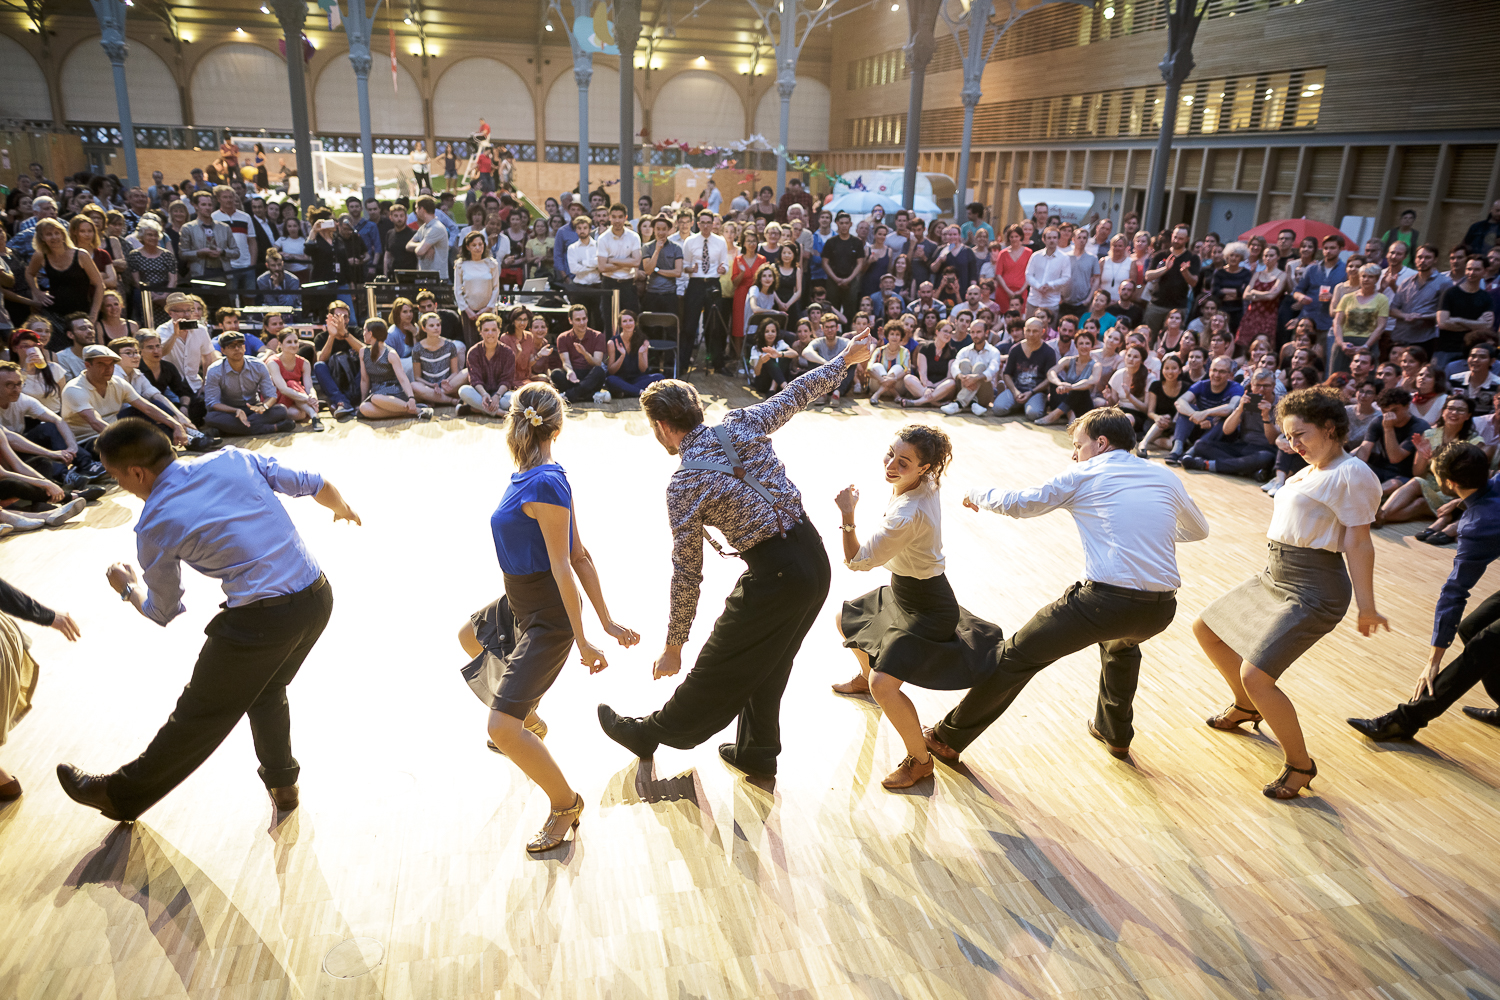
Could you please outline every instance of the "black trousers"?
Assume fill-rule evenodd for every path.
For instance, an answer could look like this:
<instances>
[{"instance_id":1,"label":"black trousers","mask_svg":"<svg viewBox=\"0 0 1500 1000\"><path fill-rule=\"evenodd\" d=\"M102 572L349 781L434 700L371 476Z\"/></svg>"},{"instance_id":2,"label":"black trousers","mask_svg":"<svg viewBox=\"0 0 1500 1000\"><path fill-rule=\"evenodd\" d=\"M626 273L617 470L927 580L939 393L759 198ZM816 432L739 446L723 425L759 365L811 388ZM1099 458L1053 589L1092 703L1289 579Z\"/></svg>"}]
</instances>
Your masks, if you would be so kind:
<instances>
[{"instance_id":1,"label":"black trousers","mask_svg":"<svg viewBox=\"0 0 1500 1000\"><path fill-rule=\"evenodd\" d=\"M1269 472L1274 465L1278 450L1262 435L1248 440L1242 436L1226 437L1221 423L1208 432L1189 449L1189 454L1202 459L1215 462L1218 474L1252 477L1261 472Z\"/></svg>"},{"instance_id":2,"label":"black trousers","mask_svg":"<svg viewBox=\"0 0 1500 1000\"><path fill-rule=\"evenodd\" d=\"M684 297L683 321L679 328L675 378L684 378L691 363L697 341L700 319L704 327L705 364L712 369L724 366L725 330L720 320L719 307L721 288L717 278L706 279L694 278L689 280Z\"/></svg>"},{"instance_id":3,"label":"black trousers","mask_svg":"<svg viewBox=\"0 0 1500 1000\"><path fill-rule=\"evenodd\" d=\"M629 309L637 313L641 312L634 279L627 279L619 280L601 276L602 285L606 292L618 289L621 310ZM600 327L597 329L612 329L613 325L608 327Z\"/></svg>"},{"instance_id":4,"label":"black trousers","mask_svg":"<svg viewBox=\"0 0 1500 1000\"><path fill-rule=\"evenodd\" d=\"M268 789L294 785L301 770L291 751L289 710L286 689L326 627L333 608L332 588L321 576L317 583L291 596L289 603L270 607L228 608L214 617L205 630L208 638L172 714L141 755L109 776L107 791L120 816L133 819L166 796L208 758L244 716L248 714L261 778Z\"/></svg>"},{"instance_id":5,"label":"black trousers","mask_svg":"<svg viewBox=\"0 0 1500 1000\"><path fill-rule=\"evenodd\" d=\"M644 295L642 301L642 310L648 312L658 312L680 317L680 311L681 301L675 292L656 293L647 291Z\"/></svg>"},{"instance_id":6,"label":"black trousers","mask_svg":"<svg viewBox=\"0 0 1500 1000\"><path fill-rule=\"evenodd\" d=\"M568 381L566 370L559 368L551 370L550 377L555 388L571 403L580 403L591 402L594 394L604 388L608 376L607 369L602 366L592 366L585 371L575 371L579 376L579 382Z\"/></svg>"},{"instance_id":7,"label":"black trousers","mask_svg":"<svg viewBox=\"0 0 1500 1000\"><path fill-rule=\"evenodd\" d=\"M205 426L212 428L224 436L239 436L266 435L278 432L282 424L289 420L288 412L283 405L276 403L261 412L252 411L243 405L234 407L247 415L248 425L241 422L237 416L217 410L207 412L204 421Z\"/></svg>"},{"instance_id":8,"label":"black trousers","mask_svg":"<svg viewBox=\"0 0 1500 1000\"><path fill-rule=\"evenodd\" d=\"M1175 594L1132 590L1091 582L1074 583L1060 599L1042 609L1002 644L998 671L973 688L935 728L942 741L961 751L997 720L1036 673L1063 657L1095 643L1099 644L1102 670L1094 725L1112 746L1128 746L1133 738L1133 698L1137 687L1141 657L1139 644L1167 629L1176 614Z\"/></svg>"},{"instance_id":9,"label":"black trousers","mask_svg":"<svg viewBox=\"0 0 1500 1000\"><path fill-rule=\"evenodd\" d=\"M647 730L662 744L683 749L696 747L738 717L736 752L738 763L751 773L774 775L780 750L779 707L793 662L828 593L831 577L829 560L817 530L804 519L783 536L772 536L742 554L747 565L692 668L664 707L647 718Z\"/></svg>"},{"instance_id":10,"label":"black trousers","mask_svg":"<svg viewBox=\"0 0 1500 1000\"><path fill-rule=\"evenodd\" d=\"M1407 731L1419 730L1445 712L1477 683L1482 684L1487 694L1500 703L1500 593L1496 593L1483 602L1460 622L1457 632L1464 645L1463 651L1440 671L1433 684L1433 692L1401 705L1391 715Z\"/></svg>"}]
</instances>

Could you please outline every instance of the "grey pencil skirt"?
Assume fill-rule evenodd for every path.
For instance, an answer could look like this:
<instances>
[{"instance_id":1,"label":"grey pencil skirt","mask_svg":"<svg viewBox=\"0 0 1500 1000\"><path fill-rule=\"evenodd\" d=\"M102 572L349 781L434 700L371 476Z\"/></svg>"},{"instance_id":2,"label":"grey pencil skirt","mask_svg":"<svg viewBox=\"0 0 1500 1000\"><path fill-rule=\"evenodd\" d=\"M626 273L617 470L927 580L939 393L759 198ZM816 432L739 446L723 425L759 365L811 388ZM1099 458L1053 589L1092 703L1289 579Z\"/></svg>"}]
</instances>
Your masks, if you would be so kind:
<instances>
[{"instance_id":1,"label":"grey pencil skirt","mask_svg":"<svg viewBox=\"0 0 1500 1000\"><path fill-rule=\"evenodd\" d=\"M1342 621L1352 599L1352 587L1343 556L1336 552L1292 546L1273 541L1268 542L1268 567L1206 607L1201 618L1240 658L1273 677L1279 677L1291 664Z\"/></svg>"}]
</instances>

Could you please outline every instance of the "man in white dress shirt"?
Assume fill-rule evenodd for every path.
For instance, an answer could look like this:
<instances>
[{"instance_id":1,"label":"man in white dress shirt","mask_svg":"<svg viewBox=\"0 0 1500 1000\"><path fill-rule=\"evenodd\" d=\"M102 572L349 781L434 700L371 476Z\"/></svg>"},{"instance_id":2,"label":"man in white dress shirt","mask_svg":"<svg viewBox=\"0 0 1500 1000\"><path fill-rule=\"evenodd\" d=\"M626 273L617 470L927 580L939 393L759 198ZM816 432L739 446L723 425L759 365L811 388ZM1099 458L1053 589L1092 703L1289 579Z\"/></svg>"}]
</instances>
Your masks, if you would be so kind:
<instances>
[{"instance_id":1,"label":"man in white dress shirt","mask_svg":"<svg viewBox=\"0 0 1500 1000\"><path fill-rule=\"evenodd\" d=\"M1044 249L1033 254L1026 267L1026 280L1032 292L1027 303L1029 307L1045 307L1055 313L1061 301L1061 294L1071 283L1073 275L1073 260L1058 249L1059 233L1057 228L1050 226L1043 230Z\"/></svg>"},{"instance_id":2,"label":"man in white dress shirt","mask_svg":"<svg viewBox=\"0 0 1500 1000\"><path fill-rule=\"evenodd\" d=\"M613 329L613 325L604 322L604 307L602 299L602 281L598 265L599 248L598 241L592 236L592 223L588 215L580 215L572 221L579 239L567 247L567 258L570 277L567 289L570 302L585 305L589 310L593 328L604 331Z\"/></svg>"},{"instance_id":3,"label":"man in white dress shirt","mask_svg":"<svg viewBox=\"0 0 1500 1000\"><path fill-rule=\"evenodd\" d=\"M1167 629L1174 618L1179 580L1174 543L1205 539L1210 525L1173 472L1134 456L1135 437L1132 419L1116 407L1094 409L1072 423L1075 467L1038 488L1016 491L971 489L963 502L971 510L985 509L1016 518L1033 517L1065 508L1075 520L1085 551L1085 580L1072 585L1060 599L1040 611L1001 645L999 670L969 692L943 720L924 733L930 750L951 762L1002 714L1033 676L1051 663L1096 642L1100 646L1102 669L1096 716L1088 730L1117 758L1126 760L1133 735L1132 708L1141 659L1139 644Z\"/></svg>"},{"instance_id":4,"label":"man in white dress shirt","mask_svg":"<svg viewBox=\"0 0 1500 1000\"><path fill-rule=\"evenodd\" d=\"M989 331L984 321L975 319L970 323L968 329L972 343L959 350L948 372L959 384L956 399L940 408L946 415L956 415L967 405L976 416L985 416L996 395L996 378L1000 369L1001 357L997 349L988 342Z\"/></svg>"},{"instance_id":5,"label":"man in white dress shirt","mask_svg":"<svg viewBox=\"0 0 1500 1000\"><path fill-rule=\"evenodd\" d=\"M706 210L697 214L698 230L683 241L683 271L688 280L684 303L684 321L679 330L675 366L675 378L685 379L697 341L700 319L703 323L705 343L705 365L723 375L727 360L725 356L726 334L719 307L720 293L720 277L729 271L729 250L725 240L714 233L714 214Z\"/></svg>"},{"instance_id":6,"label":"man in white dress shirt","mask_svg":"<svg viewBox=\"0 0 1500 1000\"><path fill-rule=\"evenodd\" d=\"M597 262L603 288L606 292L618 290L620 308L639 313L640 307L635 285L635 277L642 258L642 242L638 234L627 227L627 208L617 203L609 211L610 226L595 239L597 246Z\"/></svg>"}]
</instances>

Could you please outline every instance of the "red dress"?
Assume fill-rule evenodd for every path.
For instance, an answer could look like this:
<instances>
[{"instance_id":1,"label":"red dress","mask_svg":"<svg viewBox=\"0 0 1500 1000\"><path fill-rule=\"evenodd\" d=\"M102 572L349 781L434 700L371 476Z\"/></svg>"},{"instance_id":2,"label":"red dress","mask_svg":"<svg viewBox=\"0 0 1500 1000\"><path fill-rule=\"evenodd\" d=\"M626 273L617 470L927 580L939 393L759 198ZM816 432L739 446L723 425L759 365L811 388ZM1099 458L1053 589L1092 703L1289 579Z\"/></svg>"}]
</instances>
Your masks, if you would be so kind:
<instances>
[{"instance_id":1,"label":"red dress","mask_svg":"<svg viewBox=\"0 0 1500 1000\"><path fill-rule=\"evenodd\" d=\"M1246 345L1252 343L1258 337L1266 335L1274 345L1279 306L1282 296L1278 295L1274 298L1266 299L1256 299L1246 303L1237 334L1237 340ZM1272 280L1254 280L1251 285L1251 290L1260 293L1269 292L1280 280L1280 276Z\"/></svg>"},{"instance_id":2,"label":"red dress","mask_svg":"<svg viewBox=\"0 0 1500 1000\"><path fill-rule=\"evenodd\" d=\"M758 254L750 257L748 265L746 256L742 254L733 259L731 266L731 274L735 289L734 293L731 331L738 332L744 330L744 312L746 299L755 277L761 266L767 263L766 259Z\"/></svg>"},{"instance_id":3,"label":"red dress","mask_svg":"<svg viewBox=\"0 0 1500 1000\"><path fill-rule=\"evenodd\" d=\"M994 254L994 262L996 278L995 302L1003 314L1010 309L1012 298L1001 284L1022 289L1017 305L1024 312L1027 291L1026 287L1026 269L1033 251L1023 246L1020 258L1013 258L1008 248L1003 248Z\"/></svg>"},{"instance_id":4,"label":"red dress","mask_svg":"<svg viewBox=\"0 0 1500 1000\"><path fill-rule=\"evenodd\" d=\"M276 365L280 372L283 380L288 388L306 394L306 389L301 377L306 360L299 356L296 366L289 372L283 363L279 353L272 357L272 363ZM283 393L278 395L277 402L284 406L299 406L303 405L301 401L291 398Z\"/></svg>"}]
</instances>

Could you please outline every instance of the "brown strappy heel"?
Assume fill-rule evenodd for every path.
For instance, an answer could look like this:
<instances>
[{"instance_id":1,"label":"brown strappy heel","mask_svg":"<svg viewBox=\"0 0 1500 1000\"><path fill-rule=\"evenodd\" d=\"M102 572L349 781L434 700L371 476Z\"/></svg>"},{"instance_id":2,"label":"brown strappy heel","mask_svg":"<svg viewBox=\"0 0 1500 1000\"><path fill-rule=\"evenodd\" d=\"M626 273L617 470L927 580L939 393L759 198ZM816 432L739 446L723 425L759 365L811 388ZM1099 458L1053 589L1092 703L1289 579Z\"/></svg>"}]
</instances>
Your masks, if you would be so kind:
<instances>
[{"instance_id":1,"label":"brown strappy heel","mask_svg":"<svg viewBox=\"0 0 1500 1000\"><path fill-rule=\"evenodd\" d=\"M568 829L576 830L579 826L581 814L584 808L584 802L580 794L575 794L574 805L567 809L550 811L548 822L526 846L527 853L541 853L552 850L564 843ZM556 835L551 833L551 828L556 819L568 816L573 816L570 826L561 834Z\"/></svg>"},{"instance_id":2,"label":"brown strappy heel","mask_svg":"<svg viewBox=\"0 0 1500 1000\"><path fill-rule=\"evenodd\" d=\"M1260 724L1264 721L1262 714L1253 709L1247 709L1236 704L1205 720L1207 727L1217 730L1228 732L1239 732L1241 726L1248 722L1259 733ZM1232 721L1228 719L1229 713L1236 711L1245 713L1247 718Z\"/></svg>"}]
</instances>

